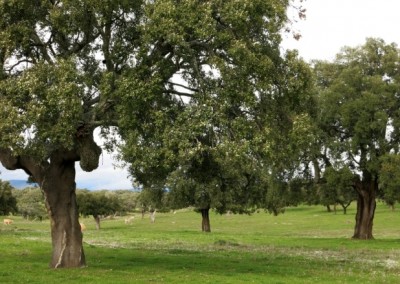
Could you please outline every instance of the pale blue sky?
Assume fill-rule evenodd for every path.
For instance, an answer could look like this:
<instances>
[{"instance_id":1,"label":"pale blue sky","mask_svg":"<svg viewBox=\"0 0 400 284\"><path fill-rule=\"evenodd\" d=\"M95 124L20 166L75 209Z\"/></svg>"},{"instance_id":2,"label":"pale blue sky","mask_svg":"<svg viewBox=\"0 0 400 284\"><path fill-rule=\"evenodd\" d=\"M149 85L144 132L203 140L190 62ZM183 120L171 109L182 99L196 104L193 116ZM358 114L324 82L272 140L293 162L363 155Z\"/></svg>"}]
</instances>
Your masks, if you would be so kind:
<instances>
[{"instance_id":1,"label":"pale blue sky","mask_svg":"<svg viewBox=\"0 0 400 284\"><path fill-rule=\"evenodd\" d=\"M298 49L301 56L307 61L314 59L321 59L332 60L341 47L362 45L367 37L378 37L383 39L388 43L395 42L400 44L400 19L399 15L400 7L400 0L306 0L302 3L307 10L307 19L294 24L294 28L298 30L303 35L299 41L294 40L288 35L284 36L282 48ZM114 161L111 155L104 152L98 169L90 173L83 172L77 164L77 183L92 183L96 189L121 189L131 188L131 183L127 176L127 171L113 166ZM6 180L15 179L27 179L26 174L22 171L8 171L0 166L0 179Z\"/></svg>"}]
</instances>

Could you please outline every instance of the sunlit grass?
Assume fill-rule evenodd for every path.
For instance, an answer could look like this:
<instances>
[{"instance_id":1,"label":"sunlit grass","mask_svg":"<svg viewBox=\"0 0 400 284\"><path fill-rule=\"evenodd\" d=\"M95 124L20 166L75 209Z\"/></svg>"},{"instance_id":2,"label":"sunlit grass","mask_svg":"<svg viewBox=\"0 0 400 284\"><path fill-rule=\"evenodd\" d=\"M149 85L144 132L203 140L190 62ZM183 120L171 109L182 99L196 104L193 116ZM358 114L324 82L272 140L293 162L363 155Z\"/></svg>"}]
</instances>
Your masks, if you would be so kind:
<instances>
[{"instance_id":1,"label":"sunlit grass","mask_svg":"<svg viewBox=\"0 0 400 284\"><path fill-rule=\"evenodd\" d=\"M102 230L96 231L94 222L91 218L81 219L88 229L84 233L84 244L88 267L83 269L63 270L52 270L48 268L51 248L49 222L26 221L19 217L13 217L14 223L8 226L0 224L0 283L117 283L397 283L400 276L400 213L389 209L380 203L376 213L374 231L375 241L358 241L350 239L354 228L355 207L350 208L347 215L328 213L323 206L288 208L285 214L276 217L263 212L256 213L250 216L244 215L222 215L210 214L212 234L202 233L200 215L190 210L183 210L176 213L157 214L155 223L151 223L147 215L143 220L138 213L131 224L125 224L123 216L101 221Z\"/></svg>"}]
</instances>

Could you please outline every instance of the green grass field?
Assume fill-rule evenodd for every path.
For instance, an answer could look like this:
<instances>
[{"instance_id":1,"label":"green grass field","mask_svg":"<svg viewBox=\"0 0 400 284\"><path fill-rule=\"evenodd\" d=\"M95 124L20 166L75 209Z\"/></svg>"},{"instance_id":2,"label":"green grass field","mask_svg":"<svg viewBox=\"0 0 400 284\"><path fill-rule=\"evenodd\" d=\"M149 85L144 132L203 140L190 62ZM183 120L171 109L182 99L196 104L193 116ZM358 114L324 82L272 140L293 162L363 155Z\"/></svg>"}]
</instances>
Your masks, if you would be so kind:
<instances>
[{"instance_id":1,"label":"green grass field","mask_svg":"<svg viewBox=\"0 0 400 284\"><path fill-rule=\"evenodd\" d=\"M355 210L352 206L347 215L328 213L322 206L310 207L304 206L287 209L285 214L275 217L263 212L252 215L222 215L210 214L212 234L200 232L200 214L187 210L163 214L157 213L155 224L150 223L148 216L143 220L138 213L131 224L125 224L124 217L118 217L112 220L102 220L102 230L96 232L94 222L91 218L80 220L88 227L84 234L84 244L88 267L81 269L67 269L53 270L48 268L51 247L49 226L48 222L27 221L19 217L12 217L15 223L7 226L0 223L0 283L186 283L400 283L400 212L392 211L380 204L376 213L374 231L375 241L358 241L350 239L353 232Z\"/></svg>"}]
</instances>

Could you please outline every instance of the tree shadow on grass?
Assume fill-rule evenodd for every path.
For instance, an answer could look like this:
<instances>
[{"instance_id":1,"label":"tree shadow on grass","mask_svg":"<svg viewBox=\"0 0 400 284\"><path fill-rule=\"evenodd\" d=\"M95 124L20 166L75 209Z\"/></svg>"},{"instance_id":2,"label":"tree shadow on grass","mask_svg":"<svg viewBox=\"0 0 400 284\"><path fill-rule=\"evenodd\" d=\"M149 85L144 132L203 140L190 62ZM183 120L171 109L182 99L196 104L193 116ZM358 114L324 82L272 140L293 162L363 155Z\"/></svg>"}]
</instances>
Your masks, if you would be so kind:
<instances>
[{"instance_id":1,"label":"tree shadow on grass","mask_svg":"<svg viewBox=\"0 0 400 284\"><path fill-rule=\"evenodd\" d=\"M321 265L320 261L314 261L300 256L276 255L278 254L269 255L264 252L239 252L227 250L220 250L203 252L177 249L161 251L145 250L123 249L110 250L102 248L100 252L96 252L98 248L93 248L87 251L89 262L89 266L94 269L117 271L123 273L131 272L142 276L146 275L150 278L164 277L164 280L169 277L174 277L188 275L194 278L206 275L215 279L225 279L233 277L239 282L252 279L257 280L267 277L272 277L275 279L292 279L302 278L306 279L320 273ZM330 268L333 265L344 265L338 262L337 264L329 264Z\"/></svg>"}]
</instances>

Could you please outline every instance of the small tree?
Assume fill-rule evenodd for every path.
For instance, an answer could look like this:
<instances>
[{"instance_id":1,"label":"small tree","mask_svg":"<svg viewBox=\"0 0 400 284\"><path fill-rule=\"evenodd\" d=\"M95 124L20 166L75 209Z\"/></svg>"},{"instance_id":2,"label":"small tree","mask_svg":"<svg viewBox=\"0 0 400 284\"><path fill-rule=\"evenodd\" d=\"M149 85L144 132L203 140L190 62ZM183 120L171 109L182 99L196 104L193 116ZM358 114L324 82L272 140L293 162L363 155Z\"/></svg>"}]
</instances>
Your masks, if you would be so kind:
<instances>
[{"instance_id":1,"label":"small tree","mask_svg":"<svg viewBox=\"0 0 400 284\"><path fill-rule=\"evenodd\" d=\"M321 199L321 203L325 205L335 204L340 204L343 209L343 213L346 214L347 213L347 209L351 202L357 199L357 195L355 190L353 186L354 180L354 174L347 168L342 168L336 171L333 167L329 167L325 170L324 177L326 183L322 185ZM336 205L335 207L335 214L336 212Z\"/></svg>"},{"instance_id":2,"label":"small tree","mask_svg":"<svg viewBox=\"0 0 400 284\"><path fill-rule=\"evenodd\" d=\"M106 192L104 191L95 192L91 192L87 190L79 190L77 195L77 199L79 211L83 216L93 216L96 224L96 229L99 230L100 228L100 220L102 216L107 215L114 214L120 210L120 206L118 200L115 196L106 196Z\"/></svg>"},{"instance_id":3,"label":"small tree","mask_svg":"<svg viewBox=\"0 0 400 284\"><path fill-rule=\"evenodd\" d=\"M17 209L16 203L16 199L13 195L12 188L13 190L13 188L9 182L4 181L0 180L0 215L7 215L11 213L16 213Z\"/></svg>"}]
</instances>

